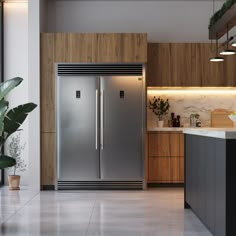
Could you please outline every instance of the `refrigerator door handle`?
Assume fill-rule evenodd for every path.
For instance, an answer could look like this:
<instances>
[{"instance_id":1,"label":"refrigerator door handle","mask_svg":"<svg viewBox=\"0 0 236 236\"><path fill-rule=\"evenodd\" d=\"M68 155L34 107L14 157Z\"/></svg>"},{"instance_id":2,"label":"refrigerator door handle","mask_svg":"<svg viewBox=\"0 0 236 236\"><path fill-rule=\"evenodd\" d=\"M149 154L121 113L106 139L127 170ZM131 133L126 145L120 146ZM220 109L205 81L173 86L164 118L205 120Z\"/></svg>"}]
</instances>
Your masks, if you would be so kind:
<instances>
[{"instance_id":1,"label":"refrigerator door handle","mask_svg":"<svg viewBox=\"0 0 236 236\"><path fill-rule=\"evenodd\" d=\"M104 146L104 90L101 90L101 125L100 123L101 131L101 150L103 150Z\"/></svg>"},{"instance_id":2,"label":"refrigerator door handle","mask_svg":"<svg viewBox=\"0 0 236 236\"><path fill-rule=\"evenodd\" d=\"M95 137L96 135L95 140L95 147L97 151L98 147L98 89L96 89L96 109L95 114L96 112L95 123L95 130L96 128L95 133Z\"/></svg>"}]
</instances>

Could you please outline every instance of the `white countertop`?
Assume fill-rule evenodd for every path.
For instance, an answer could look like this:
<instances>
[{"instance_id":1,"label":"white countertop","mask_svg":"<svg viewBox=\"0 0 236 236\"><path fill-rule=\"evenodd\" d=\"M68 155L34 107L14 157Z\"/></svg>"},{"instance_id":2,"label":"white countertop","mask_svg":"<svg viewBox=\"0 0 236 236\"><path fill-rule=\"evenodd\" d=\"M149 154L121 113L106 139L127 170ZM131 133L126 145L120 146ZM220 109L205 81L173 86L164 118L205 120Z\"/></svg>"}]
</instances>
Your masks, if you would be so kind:
<instances>
[{"instance_id":1,"label":"white countertop","mask_svg":"<svg viewBox=\"0 0 236 236\"><path fill-rule=\"evenodd\" d=\"M158 127L155 127L151 128L147 128L147 131L150 132L155 131L164 132L166 131L171 132L175 131L176 132L181 132L183 131L183 127L160 127L162 128Z\"/></svg>"},{"instance_id":2,"label":"white countertop","mask_svg":"<svg viewBox=\"0 0 236 236\"><path fill-rule=\"evenodd\" d=\"M232 128L214 128L209 127L205 128L184 128L183 131L184 134L189 134L203 136L218 138L225 139L236 139L236 127Z\"/></svg>"}]
</instances>

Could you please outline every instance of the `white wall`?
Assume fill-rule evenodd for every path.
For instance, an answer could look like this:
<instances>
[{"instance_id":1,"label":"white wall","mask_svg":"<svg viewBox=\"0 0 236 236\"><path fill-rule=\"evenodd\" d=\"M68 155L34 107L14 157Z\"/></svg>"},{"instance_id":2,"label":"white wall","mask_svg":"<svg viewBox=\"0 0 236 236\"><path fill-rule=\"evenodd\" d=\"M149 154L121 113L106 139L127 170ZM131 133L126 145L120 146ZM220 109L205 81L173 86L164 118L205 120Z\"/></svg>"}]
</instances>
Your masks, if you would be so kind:
<instances>
[{"instance_id":1,"label":"white wall","mask_svg":"<svg viewBox=\"0 0 236 236\"><path fill-rule=\"evenodd\" d=\"M4 50L4 80L19 76L24 78L24 81L16 88L11 92L7 99L10 103L10 107L14 107L24 103L28 103L28 4L25 2L15 3L4 3L4 43L5 41ZM21 183L24 185L28 185L28 149L29 145L28 138L29 140L28 131L28 121L26 120L22 127L24 129L21 132L22 143L26 143L26 146L22 154L22 156L27 164L27 171L23 173L20 173L22 177ZM6 146L6 152L7 150L7 144ZM11 173L11 169L8 171Z\"/></svg>"},{"instance_id":2,"label":"white wall","mask_svg":"<svg viewBox=\"0 0 236 236\"><path fill-rule=\"evenodd\" d=\"M29 100L37 104L39 106L30 114L29 121L29 157L30 155L29 164L29 185L31 190L40 190L40 0L29 0L28 5L28 42L29 42L28 46L29 50L28 57L28 66L29 83L28 90Z\"/></svg>"},{"instance_id":3,"label":"white wall","mask_svg":"<svg viewBox=\"0 0 236 236\"><path fill-rule=\"evenodd\" d=\"M48 31L51 32L147 32L149 42L208 42L208 25L210 16L212 15L213 7L212 1L67 1L62 1L48 0ZM222 6L223 1L216 1L216 10Z\"/></svg>"}]
</instances>

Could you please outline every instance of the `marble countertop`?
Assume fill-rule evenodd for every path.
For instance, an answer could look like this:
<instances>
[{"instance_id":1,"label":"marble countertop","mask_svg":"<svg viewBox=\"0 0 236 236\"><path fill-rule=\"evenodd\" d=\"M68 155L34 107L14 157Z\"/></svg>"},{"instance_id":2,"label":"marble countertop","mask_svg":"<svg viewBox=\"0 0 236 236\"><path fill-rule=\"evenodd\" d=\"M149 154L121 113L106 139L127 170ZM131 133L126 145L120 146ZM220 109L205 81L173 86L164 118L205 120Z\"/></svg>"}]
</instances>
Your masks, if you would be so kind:
<instances>
[{"instance_id":1,"label":"marble countertop","mask_svg":"<svg viewBox=\"0 0 236 236\"><path fill-rule=\"evenodd\" d=\"M158 131L159 132L181 132L183 131L183 127L160 127L162 128L158 127L155 127L151 128L147 128L147 131L150 132Z\"/></svg>"},{"instance_id":2,"label":"marble countertop","mask_svg":"<svg viewBox=\"0 0 236 236\"><path fill-rule=\"evenodd\" d=\"M204 128L184 128L183 131L184 134L189 134L203 136L218 138L225 139L236 139L236 127L232 128L215 128L208 127Z\"/></svg>"}]
</instances>

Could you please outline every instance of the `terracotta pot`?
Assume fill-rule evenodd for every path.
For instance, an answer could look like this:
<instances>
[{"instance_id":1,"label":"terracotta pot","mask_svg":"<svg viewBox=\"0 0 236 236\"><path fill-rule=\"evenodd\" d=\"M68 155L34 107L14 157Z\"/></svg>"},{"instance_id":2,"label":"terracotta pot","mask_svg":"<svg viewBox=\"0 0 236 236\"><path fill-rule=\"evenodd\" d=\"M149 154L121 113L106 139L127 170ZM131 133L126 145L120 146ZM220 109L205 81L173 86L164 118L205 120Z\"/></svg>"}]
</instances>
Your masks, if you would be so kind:
<instances>
[{"instance_id":1,"label":"terracotta pot","mask_svg":"<svg viewBox=\"0 0 236 236\"><path fill-rule=\"evenodd\" d=\"M18 175L9 175L8 178L9 186L9 190L20 190L20 186L19 188L20 182L20 176Z\"/></svg>"}]
</instances>

